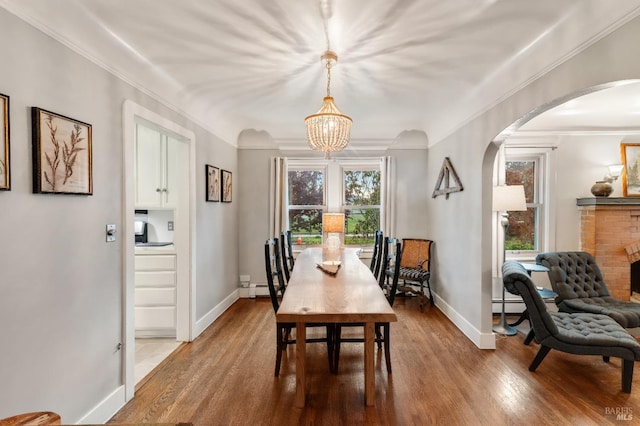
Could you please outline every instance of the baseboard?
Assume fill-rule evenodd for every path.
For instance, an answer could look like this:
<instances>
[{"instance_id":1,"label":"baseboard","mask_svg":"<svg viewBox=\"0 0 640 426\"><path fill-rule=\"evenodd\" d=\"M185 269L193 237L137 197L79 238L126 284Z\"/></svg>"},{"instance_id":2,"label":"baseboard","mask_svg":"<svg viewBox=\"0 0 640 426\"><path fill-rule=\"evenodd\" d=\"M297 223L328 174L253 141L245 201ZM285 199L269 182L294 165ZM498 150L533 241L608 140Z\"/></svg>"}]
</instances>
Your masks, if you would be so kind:
<instances>
[{"instance_id":1,"label":"baseboard","mask_svg":"<svg viewBox=\"0 0 640 426\"><path fill-rule=\"evenodd\" d=\"M454 309L440 298L436 298L438 307L456 327L480 349L496 349L495 336L494 332L487 333L483 333L476 328Z\"/></svg>"},{"instance_id":2,"label":"baseboard","mask_svg":"<svg viewBox=\"0 0 640 426\"><path fill-rule=\"evenodd\" d=\"M209 326L225 311L236 301L239 299L239 290L241 289L237 289L228 296L200 319L196 321L195 328L192 338L194 339L198 336Z\"/></svg>"},{"instance_id":3,"label":"baseboard","mask_svg":"<svg viewBox=\"0 0 640 426\"><path fill-rule=\"evenodd\" d=\"M76 422L69 422L69 424L104 424L120 410L126 404L125 395L125 386L120 386L83 417Z\"/></svg>"}]
</instances>

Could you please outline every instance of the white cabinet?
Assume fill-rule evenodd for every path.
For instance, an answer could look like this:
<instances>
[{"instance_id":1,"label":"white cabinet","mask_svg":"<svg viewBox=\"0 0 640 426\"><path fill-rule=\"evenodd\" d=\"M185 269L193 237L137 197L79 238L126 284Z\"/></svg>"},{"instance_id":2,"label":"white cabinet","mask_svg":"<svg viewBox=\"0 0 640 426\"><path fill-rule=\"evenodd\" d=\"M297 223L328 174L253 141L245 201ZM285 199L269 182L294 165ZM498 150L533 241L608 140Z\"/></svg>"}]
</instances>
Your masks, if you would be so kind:
<instances>
[{"instance_id":1,"label":"white cabinet","mask_svg":"<svg viewBox=\"0 0 640 426\"><path fill-rule=\"evenodd\" d=\"M136 254L135 259L135 331L136 337L176 337L176 263L177 259L175 254Z\"/></svg>"},{"instance_id":2,"label":"white cabinet","mask_svg":"<svg viewBox=\"0 0 640 426\"><path fill-rule=\"evenodd\" d=\"M179 177L178 161L182 153L181 142L164 133L140 123L136 123L135 161L136 197L135 203L137 208L174 208L177 204Z\"/></svg>"}]
</instances>

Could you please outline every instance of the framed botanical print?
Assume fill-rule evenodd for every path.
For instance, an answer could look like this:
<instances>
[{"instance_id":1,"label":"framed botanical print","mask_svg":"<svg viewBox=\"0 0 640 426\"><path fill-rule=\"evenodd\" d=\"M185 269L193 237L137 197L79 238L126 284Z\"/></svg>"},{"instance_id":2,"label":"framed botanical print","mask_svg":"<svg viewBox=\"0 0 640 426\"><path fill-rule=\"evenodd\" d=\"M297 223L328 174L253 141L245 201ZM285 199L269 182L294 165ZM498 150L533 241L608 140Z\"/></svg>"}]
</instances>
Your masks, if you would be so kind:
<instances>
[{"instance_id":1,"label":"framed botanical print","mask_svg":"<svg viewBox=\"0 0 640 426\"><path fill-rule=\"evenodd\" d=\"M10 130L9 107L9 96L0 94L0 173L0 190L10 190Z\"/></svg>"},{"instance_id":2,"label":"framed botanical print","mask_svg":"<svg viewBox=\"0 0 640 426\"><path fill-rule=\"evenodd\" d=\"M221 170L221 188L222 202L232 202L232 172L225 170Z\"/></svg>"},{"instance_id":3,"label":"framed botanical print","mask_svg":"<svg viewBox=\"0 0 640 426\"><path fill-rule=\"evenodd\" d=\"M215 202L219 202L220 200L221 183L220 182L220 169L216 167L209 165L205 165L206 187L206 201Z\"/></svg>"},{"instance_id":4,"label":"framed botanical print","mask_svg":"<svg viewBox=\"0 0 640 426\"><path fill-rule=\"evenodd\" d=\"M623 165L622 182L623 196L628 197L640 197L640 143L621 143L621 157Z\"/></svg>"},{"instance_id":5,"label":"framed botanical print","mask_svg":"<svg viewBox=\"0 0 640 426\"><path fill-rule=\"evenodd\" d=\"M92 195L92 184L92 125L32 106L33 180L33 193L69 194Z\"/></svg>"}]
</instances>

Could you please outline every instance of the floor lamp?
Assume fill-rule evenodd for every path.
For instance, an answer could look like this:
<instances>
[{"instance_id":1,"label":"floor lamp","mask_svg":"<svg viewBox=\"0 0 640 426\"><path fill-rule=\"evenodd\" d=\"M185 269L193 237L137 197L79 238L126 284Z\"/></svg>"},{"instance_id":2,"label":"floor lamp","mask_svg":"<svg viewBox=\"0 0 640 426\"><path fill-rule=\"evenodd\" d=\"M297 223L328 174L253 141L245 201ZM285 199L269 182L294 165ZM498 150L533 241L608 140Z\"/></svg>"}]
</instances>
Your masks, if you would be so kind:
<instances>
[{"instance_id":1,"label":"floor lamp","mask_svg":"<svg viewBox=\"0 0 640 426\"><path fill-rule=\"evenodd\" d=\"M527 209L523 185L511 185L509 186L497 186L493 188L493 211L500 212L501 218L500 222L503 229L503 251L502 262L506 261L506 245L507 231L509 224L507 211L526 211ZM495 333L506 335L515 335L517 332L515 328L508 325L505 314L505 288L502 284L502 305L500 322L492 328Z\"/></svg>"}]
</instances>

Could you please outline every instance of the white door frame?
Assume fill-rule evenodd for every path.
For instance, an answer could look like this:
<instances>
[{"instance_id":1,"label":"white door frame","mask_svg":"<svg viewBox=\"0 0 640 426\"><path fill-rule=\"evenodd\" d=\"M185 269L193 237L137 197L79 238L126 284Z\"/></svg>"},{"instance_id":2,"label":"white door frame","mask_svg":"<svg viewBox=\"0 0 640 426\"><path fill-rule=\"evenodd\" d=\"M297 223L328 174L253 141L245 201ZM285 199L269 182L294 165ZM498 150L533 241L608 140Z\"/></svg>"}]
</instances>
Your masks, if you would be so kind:
<instances>
[{"instance_id":1,"label":"white door frame","mask_svg":"<svg viewBox=\"0 0 640 426\"><path fill-rule=\"evenodd\" d=\"M189 184L187 228L188 232L180 234L181 241L176 241L178 268L177 291L177 316L176 341L192 341L195 328L195 222L196 202L195 159L195 133L129 100L125 100L123 107L123 127L124 187L123 218L121 242L124 246L123 253L123 265L124 277L123 300L124 370L125 400L128 401L134 397L135 389L134 369L135 365L135 316L134 303L135 291L134 274L135 252L134 232L135 188L134 168L135 150L135 127L136 117L143 119L180 136L184 137L189 146L188 180Z\"/></svg>"}]
</instances>

